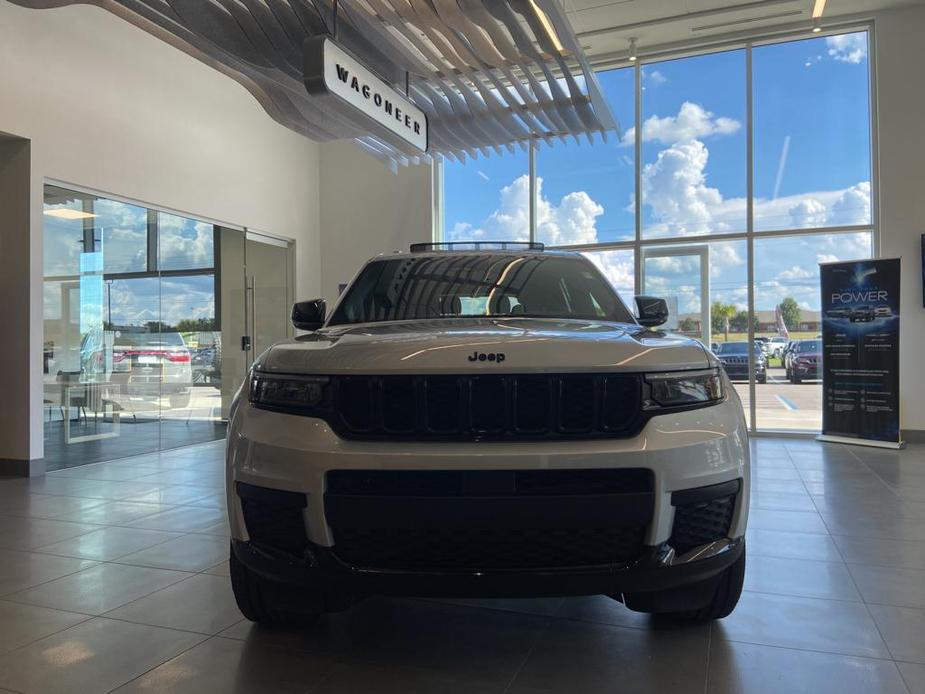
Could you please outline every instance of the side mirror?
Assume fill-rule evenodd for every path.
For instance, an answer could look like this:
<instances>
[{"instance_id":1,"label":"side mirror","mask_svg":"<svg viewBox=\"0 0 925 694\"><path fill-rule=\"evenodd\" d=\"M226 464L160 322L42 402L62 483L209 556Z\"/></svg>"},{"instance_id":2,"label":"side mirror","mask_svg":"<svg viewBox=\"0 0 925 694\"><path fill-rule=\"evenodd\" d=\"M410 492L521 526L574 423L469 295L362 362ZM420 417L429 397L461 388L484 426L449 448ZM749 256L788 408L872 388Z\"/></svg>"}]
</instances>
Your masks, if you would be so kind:
<instances>
[{"instance_id":1,"label":"side mirror","mask_svg":"<svg viewBox=\"0 0 925 694\"><path fill-rule=\"evenodd\" d=\"M323 324L325 320L326 308L326 302L322 299L315 299L311 300L298 302L293 305L291 316L291 321L294 327L300 330L311 331L319 329Z\"/></svg>"},{"instance_id":2,"label":"side mirror","mask_svg":"<svg viewBox=\"0 0 925 694\"><path fill-rule=\"evenodd\" d=\"M668 305L664 299L650 296L636 296L635 300L637 307L639 324L648 327L655 327L663 324L667 322L669 315Z\"/></svg>"}]
</instances>

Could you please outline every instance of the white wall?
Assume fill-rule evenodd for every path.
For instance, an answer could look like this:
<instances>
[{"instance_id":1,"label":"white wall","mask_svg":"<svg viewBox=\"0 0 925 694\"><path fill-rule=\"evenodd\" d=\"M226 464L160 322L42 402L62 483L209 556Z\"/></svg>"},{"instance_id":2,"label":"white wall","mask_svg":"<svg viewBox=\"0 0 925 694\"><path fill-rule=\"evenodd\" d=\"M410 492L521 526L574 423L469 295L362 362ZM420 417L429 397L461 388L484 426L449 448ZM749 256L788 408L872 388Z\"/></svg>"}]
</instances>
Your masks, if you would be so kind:
<instances>
[{"instance_id":1,"label":"white wall","mask_svg":"<svg viewBox=\"0 0 925 694\"><path fill-rule=\"evenodd\" d=\"M879 135L879 163L881 256L902 258L901 315L901 385L902 429L925 432L925 370L922 366L922 356L925 351L925 314L922 291L921 235L925 232L925 136L922 129L922 119L925 112L925 88L920 71L925 62L925 43L921 40L925 29L925 7L917 6L881 13L875 19L876 56L877 112ZM923 438L920 432L915 440Z\"/></svg>"},{"instance_id":2,"label":"white wall","mask_svg":"<svg viewBox=\"0 0 925 694\"><path fill-rule=\"evenodd\" d=\"M202 217L282 235L296 240L297 291L304 296L320 292L318 168L319 145L275 123L245 89L229 78L103 10L83 5L50 10L28 10L0 0L0 131L31 140L32 162L32 241L29 258L21 262L32 267L29 286L22 285L20 296L30 296L32 346L20 345L21 335L14 336L13 359L7 346L4 369L29 370L33 393L41 393L42 295L42 183L47 177ZM32 405L28 457L42 457L41 400ZM0 441L9 438L0 430ZM22 439L23 431L11 432Z\"/></svg>"},{"instance_id":3,"label":"white wall","mask_svg":"<svg viewBox=\"0 0 925 694\"><path fill-rule=\"evenodd\" d=\"M365 260L377 254L401 250L407 251L410 243L431 241L432 237L433 188L431 167L424 165L402 168L395 175L382 163L347 141L321 145L321 219L322 295L331 307L338 295L338 284L349 282ZM299 299L315 298L301 292Z\"/></svg>"}]
</instances>

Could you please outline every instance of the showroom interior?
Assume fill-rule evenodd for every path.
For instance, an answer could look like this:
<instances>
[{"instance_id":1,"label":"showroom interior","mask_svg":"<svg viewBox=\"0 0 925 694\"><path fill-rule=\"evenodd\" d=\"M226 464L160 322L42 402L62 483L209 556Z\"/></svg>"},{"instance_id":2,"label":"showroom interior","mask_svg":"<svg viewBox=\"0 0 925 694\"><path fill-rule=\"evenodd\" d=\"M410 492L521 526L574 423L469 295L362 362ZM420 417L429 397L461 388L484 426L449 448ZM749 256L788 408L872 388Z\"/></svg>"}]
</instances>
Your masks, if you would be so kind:
<instances>
[{"instance_id":1,"label":"showroom interior","mask_svg":"<svg viewBox=\"0 0 925 694\"><path fill-rule=\"evenodd\" d=\"M331 0L0 0L0 308L7 358L0 429L0 692L600 692L925 692L925 372L918 363L925 337L925 139L922 135L925 4L917 0ZM429 242L467 251L511 241L586 258L638 317L635 295L662 298L668 310L660 329L696 341L725 368L748 435L748 563L738 607L722 620L687 624L637 612L606 595L510 597L371 596L309 624L269 627L244 618L232 593L228 544L235 536L226 442L239 434L230 422L265 349L305 334L292 323L293 303L324 298L329 316L367 260ZM896 382L889 404L868 409L883 435L837 428L839 372L823 366L831 334L888 324L894 339L871 368ZM403 117L378 118L308 75L313 38L327 35L407 109ZM832 268L866 263L897 288L889 308L832 308L823 289Z\"/></svg>"}]
</instances>

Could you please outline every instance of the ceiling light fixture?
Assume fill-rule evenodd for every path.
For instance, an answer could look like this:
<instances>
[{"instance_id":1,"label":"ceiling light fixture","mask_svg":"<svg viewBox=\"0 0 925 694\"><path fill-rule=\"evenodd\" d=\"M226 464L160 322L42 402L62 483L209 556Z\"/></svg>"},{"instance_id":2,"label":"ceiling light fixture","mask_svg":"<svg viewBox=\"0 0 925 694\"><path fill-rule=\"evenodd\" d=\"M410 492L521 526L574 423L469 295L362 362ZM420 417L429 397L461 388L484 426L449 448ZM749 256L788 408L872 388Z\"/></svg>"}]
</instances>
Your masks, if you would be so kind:
<instances>
[{"instance_id":1,"label":"ceiling light fixture","mask_svg":"<svg viewBox=\"0 0 925 694\"><path fill-rule=\"evenodd\" d=\"M821 32L821 28L820 23L818 19L813 19L812 26L812 31L813 33L817 33Z\"/></svg>"},{"instance_id":2,"label":"ceiling light fixture","mask_svg":"<svg viewBox=\"0 0 925 694\"><path fill-rule=\"evenodd\" d=\"M539 6L535 0L529 0L531 6L538 19L544 28L558 53L561 54L564 52L564 47L560 41L558 36L548 16Z\"/></svg>"},{"instance_id":3,"label":"ceiling light fixture","mask_svg":"<svg viewBox=\"0 0 925 694\"><path fill-rule=\"evenodd\" d=\"M53 209L47 209L42 212L46 215L68 220L75 220L99 217L98 215L68 208L55 208Z\"/></svg>"},{"instance_id":4,"label":"ceiling light fixture","mask_svg":"<svg viewBox=\"0 0 925 694\"><path fill-rule=\"evenodd\" d=\"M812 18L817 20L822 17L826 4L826 0L815 0L815 1L812 13Z\"/></svg>"},{"instance_id":5,"label":"ceiling light fixture","mask_svg":"<svg viewBox=\"0 0 925 694\"><path fill-rule=\"evenodd\" d=\"M633 36L630 40L628 59L629 61L633 62L637 60L637 39Z\"/></svg>"}]
</instances>

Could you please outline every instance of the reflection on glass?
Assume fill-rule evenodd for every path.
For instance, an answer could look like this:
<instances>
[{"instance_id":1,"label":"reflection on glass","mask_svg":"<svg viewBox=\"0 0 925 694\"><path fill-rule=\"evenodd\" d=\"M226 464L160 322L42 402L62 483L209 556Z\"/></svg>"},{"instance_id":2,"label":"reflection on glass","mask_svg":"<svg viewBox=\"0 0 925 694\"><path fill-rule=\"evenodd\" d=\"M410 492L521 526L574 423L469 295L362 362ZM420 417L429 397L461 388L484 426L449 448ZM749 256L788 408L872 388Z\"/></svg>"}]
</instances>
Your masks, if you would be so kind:
<instances>
[{"instance_id":1,"label":"reflection on glass","mask_svg":"<svg viewBox=\"0 0 925 694\"><path fill-rule=\"evenodd\" d=\"M866 31L756 47L753 52L754 132L754 213L756 230L813 228L831 226L866 225L871 223L871 161L868 39Z\"/></svg>"},{"instance_id":2,"label":"reflection on glass","mask_svg":"<svg viewBox=\"0 0 925 694\"><path fill-rule=\"evenodd\" d=\"M170 215L159 215L145 208L49 185L45 192L44 237L45 284L43 294L45 334L43 352L46 464L51 469L134 455L223 436L218 356L221 347L216 318L215 266L211 225ZM182 422L182 426L167 427L166 420ZM160 236L166 239L162 254Z\"/></svg>"},{"instance_id":3,"label":"reflection on glass","mask_svg":"<svg viewBox=\"0 0 925 694\"><path fill-rule=\"evenodd\" d=\"M822 388L818 378L805 378L792 368L794 358L811 356L807 350L816 344L821 332L821 304L819 276L819 263L870 258L872 254L872 234L868 232L842 234L820 234L756 239L754 244L755 260L755 278L756 336L768 338L766 350L769 364L767 384L757 384L757 423L760 428L820 431ZM789 334L785 342L778 330L778 313Z\"/></svg>"},{"instance_id":4,"label":"reflection on glass","mask_svg":"<svg viewBox=\"0 0 925 694\"><path fill-rule=\"evenodd\" d=\"M736 50L645 65L642 77L641 184L643 236L650 238L745 231L746 226L746 89L745 51Z\"/></svg>"}]
</instances>

